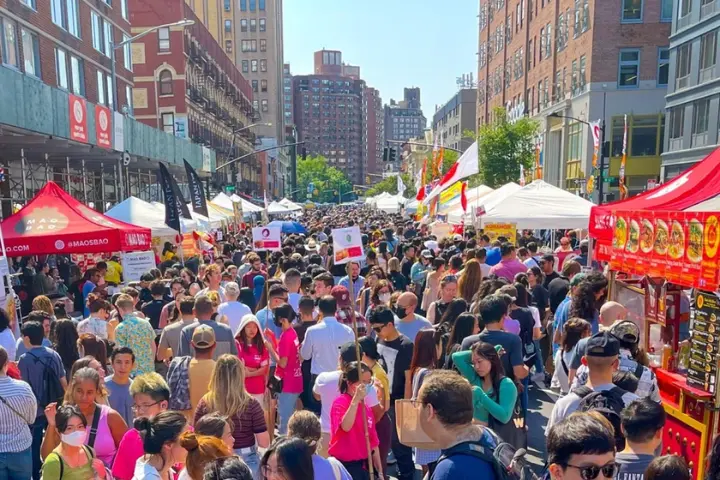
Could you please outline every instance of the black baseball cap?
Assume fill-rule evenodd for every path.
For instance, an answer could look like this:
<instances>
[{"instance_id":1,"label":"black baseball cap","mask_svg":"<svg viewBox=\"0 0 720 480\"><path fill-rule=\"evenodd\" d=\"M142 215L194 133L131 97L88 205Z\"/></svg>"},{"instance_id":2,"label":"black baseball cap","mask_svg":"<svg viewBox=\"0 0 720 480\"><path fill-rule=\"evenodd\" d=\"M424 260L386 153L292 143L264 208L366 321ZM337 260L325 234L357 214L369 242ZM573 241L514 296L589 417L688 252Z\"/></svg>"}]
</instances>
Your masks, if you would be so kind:
<instances>
[{"instance_id":1,"label":"black baseball cap","mask_svg":"<svg viewBox=\"0 0 720 480\"><path fill-rule=\"evenodd\" d=\"M591 336L587 343L585 355L595 357L611 357L619 355L620 345L619 340L611 333L607 331L603 331Z\"/></svg>"},{"instance_id":2,"label":"black baseball cap","mask_svg":"<svg viewBox=\"0 0 720 480\"><path fill-rule=\"evenodd\" d=\"M361 358L358 358L354 342L347 342L339 348L341 361L346 364L357 361L361 361Z\"/></svg>"}]
</instances>

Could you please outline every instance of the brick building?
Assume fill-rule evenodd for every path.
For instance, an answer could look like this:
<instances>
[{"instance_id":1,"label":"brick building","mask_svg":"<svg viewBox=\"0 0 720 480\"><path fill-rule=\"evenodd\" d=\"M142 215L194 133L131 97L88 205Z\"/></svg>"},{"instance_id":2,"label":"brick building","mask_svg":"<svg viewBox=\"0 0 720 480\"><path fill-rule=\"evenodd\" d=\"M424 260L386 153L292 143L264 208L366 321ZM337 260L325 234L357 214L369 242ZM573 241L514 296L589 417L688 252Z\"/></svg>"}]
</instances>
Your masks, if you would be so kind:
<instances>
[{"instance_id":1,"label":"brick building","mask_svg":"<svg viewBox=\"0 0 720 480\"><path fill-rule=\"evenodd\" d=\"M235 38L233 32L235 19L238 14L238 2L233 0L185 0L194 12L199 21L204 25L215 40L223 47L225 51L234 61L235 43Z\"/></svg>"},{"instance_id":2,"label":"brick building","mask_svg":"<svg viewBox=\"0 0 720 480\"><path fill-rule=\"evenodd\" d=\"M669 35L673 0L480 0L478 95L477 120L479 125L489 122L494 107L504 107L511 118L528 115L539 121L545 161L543 173L546 181L572 191L583 191L586 177L591 173L592 137L585 122L603 119L606 125L606 140L609 144L610 159L606 159L606 201L617 197L617 179L622 148L623 116L627 113L629 122L627 176L631 194L641 192L650 180L659 176L667 83Z\"/></svg>"},{"instance_id":3,"label":"brick building","mask_svg":"<svg viewBox=\"0 0 720 480\"><path fill-rule=\"evenodd\" d=\"M365 184L373 184L370 174L374 174L378 175L382 173L382 161L385 133L385 116L381 97L379 91L372 87L365 87L364 98L363 114L365 118L366 130L365 139L366 150L365 155Z\"/></svg>"},{"instance_id":4,"label":"brick building","mask_svg":"<svg viewBox=\"0 0 720 480\"><path fill-rule=\"evenodd\" d=\"M130 0L133 32L145 31L148 27L172 23L185 18L194 20L195 24L189 27L165 27L132 43L135 80L134 101L136 118L144 123L174 135L211 148L217 152L219 164L254 151L255 135L246 127L252 123L253 116L251 87L226 53L184 0L154 0L152 6L143 0ZM222 184L237 184L244 192L261 194L261 167L254 156L223 170L217 180Z\"/></svg>"},{"instance_id":5,"label":"brick building","mask_svg":"<svg viewBox=\"0 0 720 480\"><path fill-rule=\"evenodd\" d=\"M422 111L420 97L420 90L418 87L404 88L403 100L397 102L391 99L389 104L384 106L385 140L389 140L397 142L402 142L422 136L427 124L427 120ZM396 162L393 164L388 164L384 166L384 170L398 172L401 168L401 155L399 154L401 145L397 143L391 143L389 146L397 149Z\"/></svg>"}]
</instances>

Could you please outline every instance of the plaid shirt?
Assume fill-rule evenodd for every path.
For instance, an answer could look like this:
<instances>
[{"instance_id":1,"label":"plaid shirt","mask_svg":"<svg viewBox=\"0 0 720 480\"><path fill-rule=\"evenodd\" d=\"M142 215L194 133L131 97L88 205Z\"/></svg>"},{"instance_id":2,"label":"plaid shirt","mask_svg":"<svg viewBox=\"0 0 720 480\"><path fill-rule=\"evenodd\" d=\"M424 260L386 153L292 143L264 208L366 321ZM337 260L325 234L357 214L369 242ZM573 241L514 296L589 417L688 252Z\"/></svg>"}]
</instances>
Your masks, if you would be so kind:
<instances>
[{"instance_id":1,"label":"plaid shirt","mask_svg":"<svg viewBox=\"0 0 720 480\"><path fill-rule=\"evenodd\" d=\"M190 399L189 380L189 367L192 357L187 356L175 357L171 362L168 369L167 379L170 392L169 409L181 411L184 410L190 410L192 407Z\"/></svg>"},{"instance_id":2,"label":"plaid shirt","mask_svg":"<svg viewBox=\"0 0 720 480\"><path fill-rule=\"evenodd\" d=\"M350 308L341 308L336 312L335 317L338 322L347 326L352 329L353 327ZM367 335L369 331L369 326L367 321L365 317L358 312L355 312L355 318L357 326L357 331L358 337L362 337Z\"/></svg>"},{"instance_id":3,"label":"plaid shirt","mask_svg":"<svg viewBox=\"0 0 720 480\"><path fill-rule=\"evenodd\" d=\"M641 398L648 397L657 402L661 401L657 379L655 375L651 369L643 366L642 373L638 379L638 388L634 393ZM621 349L619 355L619 366L618 370L622 372L629 372L634 374L637 368L638 364L632 357L631 353L625 349ZM570 390L586 384L589 373L587 366L582 365L576 370L576 375Z\"/></svg>"}]
</instances>

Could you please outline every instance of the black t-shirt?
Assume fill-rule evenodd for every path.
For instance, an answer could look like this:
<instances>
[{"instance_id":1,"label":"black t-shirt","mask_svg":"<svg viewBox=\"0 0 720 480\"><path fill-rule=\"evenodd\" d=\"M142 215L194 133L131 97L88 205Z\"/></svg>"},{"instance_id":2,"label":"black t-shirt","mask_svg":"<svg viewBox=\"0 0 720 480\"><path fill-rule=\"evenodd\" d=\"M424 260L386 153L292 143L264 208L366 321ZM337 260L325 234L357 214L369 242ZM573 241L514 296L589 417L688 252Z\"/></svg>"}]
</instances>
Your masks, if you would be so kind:
<instances>
[{"instance_id":1,"label":"black t-shirt","mask_svg":"<svg viewBox=\"0 0 720 480\"><path fill-rule=\"evenodd\" d=\"M548 305L549 295L547 289L541 285L536 285L532 290L531 294L532 298L532 302L539 310L542 318L544 312Z\"/></svg>"},{"instance_id":2,"label":"black t-shirt","mask_svg":"<svg viewBox=\"0 0 720 480\"><path fill-rule=\"evenodd\" d=\"M405 256L401 262L401 271L404 276L408 281L409 282L411 278L411 274L410 276L412 266L414 262L414 259L410 259L406 257Z\"/></svg>"},{"instance_id":3,"label":"black t-shirt","mask_svg":"<svg viewBox=\"0 0 720 480\"><path fill-rule=\"evenodd\" d=\"M545 274L542 286L546 289L550 288L549 287L549 284L555 279L560 278L560 275L556 272L554 271L550 274Z\"/></svg>"},{"instance_id":4,"label":"black t-shirt","mask_svg":"<svg viewBox=\"0 0 720 480\"><path fill-rule=\"evenodd\" d=\"M298 340L301 344L304 340L307 329L319 323L315 320L308 322L302 322L295 326L294 325L294 329L298 337Z\"/></svg>"},{"instance_id":5,"label":"black t-shirt","mask_svg":"<svg viewBox=\"0 0 720 480\"><path fill-rule=\"evenodd\" d=\"M153 300L143 305L141 311L147 318L150 323L154 329L159 329L159 324L161 312L166 303L164 300L153 299Z\"/></svg>"},{"instance_id":6,"label":"black t-shirt","mask_svg":"<svg viewBox=\"0 0 720 480\"><path fill-rule=\"evenodd\" d=\"M566 298L569 291L570 284L567 278L562 277L558 277L551 281L547 288L548 292L550 309L553 315L554 315L560 303Z\"/></svg>"},{"instance_id":7,"label":"black t-shirt","mask_svg":"<svg viewBox=\"0 0 720 480\"><path fill-rule=\"evenodd\" d=\"M534 326L534 319L530 310L526 308L517 308L511 311L509 316L513 319L517 320L520 324L520 339L524 345L529 344L533 342L533 338L532 334ZM527 353L523 348L523 354Z\"/></svg>"},{"instance_id":8,"label":"black t-shirt","mask_svg":"<svg viewBox=\"0 0 720 480\"><path fill-rule=\"evenodd\" d=\"M413 344L407 336L401 334L397 339L390 341L378 340L378 352L381 356L380 362L387 373L390 384L391 400L403 399L405 390L405 372L410 369L413 352Z\"/></svg>"}]
</instances>

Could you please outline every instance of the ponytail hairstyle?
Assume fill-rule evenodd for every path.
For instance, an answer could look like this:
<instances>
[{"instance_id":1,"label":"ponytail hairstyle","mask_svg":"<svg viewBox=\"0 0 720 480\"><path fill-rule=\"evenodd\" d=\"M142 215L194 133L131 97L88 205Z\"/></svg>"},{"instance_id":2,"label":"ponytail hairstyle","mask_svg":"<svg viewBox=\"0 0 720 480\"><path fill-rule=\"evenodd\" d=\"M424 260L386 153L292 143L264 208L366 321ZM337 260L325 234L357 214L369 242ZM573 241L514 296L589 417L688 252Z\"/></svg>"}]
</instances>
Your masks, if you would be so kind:
<instances>
[{"instance_id":1,"label":"ponytail hairstyle","mask_svg":"<svg viewBox=\"0 0 720 480\"><path fill-rule=\"evenodd\" d=\"M174 443L178 441L188 423L186 418L182 413L175 411L166 411L158 414L151 418L145 417L136 418L134 422L134 427L140 434L143 441L143 449L146 455L160 455L164 446L168 443ZM168 461L163 456L163 462Z\"/></svg>"},{"instance_id":2,"label":"ponytail hairstyle","mask_svg":"<svg viewBox=\"0 0 720 480\"><path fill-rule=\"evenodd\" d=\"M358 383L360 379L358 372L358 364L360 364L362 369L363 369L363 373L370 372L369 367L361 362L353 361L346 365L340 378L339 385L339 390L341 394L348 393L349 386Z\"/></svg>"},{"instance_id":3,"label":"ponytail hairstyle","mask_svg":"<svg viewBox=\"0 0 720 480\"><path fill-rule=\"evenodd\" d=\"M185 432L180 437L180 445L188 452L185 465L190 478L195 479L202 478L205 467L208 463L218 458L230 456L232 453L226 444L220 439L214 436L199 435L192 432Z\"/></svg>"},{"instance_id":4,"label":"ponytail hairstyle","mask_svg":"<svg viewBox=\"0 0 720 480\"><path fill-rule=\"evenodd\" d=\"M280 319L286 319L291 325L296 317L294 310L290 304L284 304L277 307L273 310L273 320L276 326L280 327L282 324Z\"/></svg>"}]
</instances>

